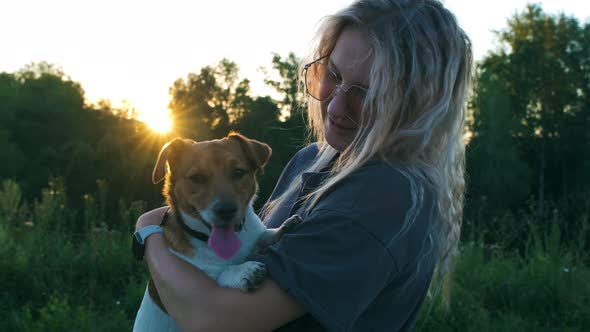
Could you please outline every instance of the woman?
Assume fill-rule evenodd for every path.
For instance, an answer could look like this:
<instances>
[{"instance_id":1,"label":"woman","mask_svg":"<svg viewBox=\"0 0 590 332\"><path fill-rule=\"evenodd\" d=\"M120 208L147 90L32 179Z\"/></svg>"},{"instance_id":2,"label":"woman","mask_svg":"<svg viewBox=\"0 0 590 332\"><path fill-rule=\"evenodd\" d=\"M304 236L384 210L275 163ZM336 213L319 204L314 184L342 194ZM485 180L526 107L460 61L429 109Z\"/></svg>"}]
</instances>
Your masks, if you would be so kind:
<instances>
[{"instance_id":1,"label":"woman","mask_svg":"<svg viewBox=\"0 0 590 332\"><path fill-rule=\"evenodd\" d=\"M464 186L464 106L472 64L470 42L452 14L437 0L360 0L324 20L318 32L316 46L300 72L308 97L310 126L318 141L296 154L286 167L261 216L269 227L276 227L293 214L301 215L303 223L272 247L252 258L266 264L271 278L252 294L219 287L203 273L169 253L161 233L148 238L145 257L163 302L182 330L212 331L328 330L333 331L406 331L412 328L433 278L444 281L449 279L459 238ZM165 209L156 209L140 217L137 228L159 223Z\"/></svg>"}]
</instances>

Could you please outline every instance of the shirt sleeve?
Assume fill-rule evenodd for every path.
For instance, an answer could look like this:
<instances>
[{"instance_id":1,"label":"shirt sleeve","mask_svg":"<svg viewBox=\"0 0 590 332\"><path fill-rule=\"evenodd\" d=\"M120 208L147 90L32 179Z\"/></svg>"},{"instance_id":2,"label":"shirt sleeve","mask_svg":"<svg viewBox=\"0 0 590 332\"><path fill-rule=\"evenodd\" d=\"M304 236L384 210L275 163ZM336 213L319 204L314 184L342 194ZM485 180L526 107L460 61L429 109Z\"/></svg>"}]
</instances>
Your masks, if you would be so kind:
<instances>
[{"instance_id":1,"label":"shirt sleeve","mask_svg":"<svg viewBox=\"0 0 590 332\"><path fill-rule=\"evenodd\" d=\"M265 263L272 279L299 303L329 331L349 331L357 319L385 286L396 268L393 258L381 242L352 218L341 213L329 210L314 211L293 231L283 236L280 241L251 259Z\"/></svg>"}]
</instances>

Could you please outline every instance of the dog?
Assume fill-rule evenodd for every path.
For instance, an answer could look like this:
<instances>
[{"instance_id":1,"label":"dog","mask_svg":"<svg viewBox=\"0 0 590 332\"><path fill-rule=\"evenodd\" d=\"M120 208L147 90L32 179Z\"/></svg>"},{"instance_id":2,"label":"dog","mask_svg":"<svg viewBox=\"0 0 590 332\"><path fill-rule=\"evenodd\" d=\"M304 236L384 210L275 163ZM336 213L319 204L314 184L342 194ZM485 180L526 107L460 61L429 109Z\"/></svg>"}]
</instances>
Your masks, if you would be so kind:
<instances>
[{"instance_id":1,"label":"dog","mask_svg":"<svg viewBox=\"0 0 590 332\"><path fill-rule=\"evenodd\" d=\"M169 216L163 224L165 238L172 252L201 270L223 287L237 288L246 292L252 291L261 285L266 276L266 269L263 263L245 260L251 252L278 241L282 235L301 221L297 218L291 218L278 229L267 229L255 213L252 205L258 189L256 175L265 166L273 151L268 145L233 132L223 139L199 142L178 138L164 145L158 156L152 175L152 181L156 184L165 178L163 194L169 207ZM150 279L135 320L133 331L178 331L175 322L168 314L160 299L152 279Z\"/></svg>"}]
</instances>

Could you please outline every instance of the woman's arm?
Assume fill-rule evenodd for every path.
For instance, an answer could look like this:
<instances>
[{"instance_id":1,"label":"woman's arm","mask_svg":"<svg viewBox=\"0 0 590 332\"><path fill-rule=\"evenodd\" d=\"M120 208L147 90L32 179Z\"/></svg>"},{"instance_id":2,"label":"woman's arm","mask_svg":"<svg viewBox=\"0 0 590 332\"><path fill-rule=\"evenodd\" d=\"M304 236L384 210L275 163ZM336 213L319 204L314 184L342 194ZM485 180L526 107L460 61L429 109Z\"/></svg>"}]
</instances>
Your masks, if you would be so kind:
<instances>
[{"instance_id":1,"label":"woman's arm","mask_svg":"<svg viewBox=\"0 0 590 332\"><path fill-rule=\"evenodd\" d=\"M261 288L252 293L245 293L237 289L223 288L199 269L179 258L170 252L161 233L157 233L149 237L146 242L145 258L161 299L169 314L174 318L181 330L188 331L271 331L305 314L304 308L270 279L266 280ZM166 208L160 208L146 213L139 218L136 226L137 230L150 224L159 224Z\"/></svg>"}]
</instances>

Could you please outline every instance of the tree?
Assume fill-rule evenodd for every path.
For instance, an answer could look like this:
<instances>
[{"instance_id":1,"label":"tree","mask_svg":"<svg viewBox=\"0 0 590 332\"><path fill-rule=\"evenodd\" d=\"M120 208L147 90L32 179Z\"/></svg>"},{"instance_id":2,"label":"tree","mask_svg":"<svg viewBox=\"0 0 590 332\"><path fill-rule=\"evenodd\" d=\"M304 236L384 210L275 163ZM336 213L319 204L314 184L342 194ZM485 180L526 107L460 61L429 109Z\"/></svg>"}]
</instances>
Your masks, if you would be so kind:
<instances>
[{"instance_id":1,"label":"tree","mask_svg":"<svg viewBox=\"0 0 590 332\"><path fill-rule=\"evenodd\" d=\"M272 70L261 68L266 75L265 82L283 98L275 101L280 109L282 132L278 133L282 138L281 147L285 153L291 155L305 144L309 138L309 132L307 126L308 120L304 86L299 79L299 66L302 60L291 52L284 58L274 52L272 59Z\"/></svg>"},{"instance_id":2,"label":"tree","mask_svg":"<svg viewBox=\"0 0 590 332\"><path fill-rule=\"evenodd\" d=\"M590 25L581 26L576 19L562 15L552 16L545 14L539 5L529 5L524 12L508 19L508 28L498 34L500 43L499 51L489 54L480 64L481 72L489 77L497 77L497 81L508 98L513 118L519 123L518 129L512 134L521 158L536 175L533 180L539 219L543 219L546 214L545 201L568 197L572 193L589 189L590 179L587 170L590 154L588 132L590 105ZM504 168L502 172L511 172L514 170ZM480 121L491 121L481 117ZM481 129L490 127L482 124Z\"/></svg>"},{"instance_id":3,"label":"tree","mask_svg":"<svg viewBox=\"0 0 590 332\"><path fill-rule=\"evenodd\" d=\"M510 98L504 90L496 75L484 70L479 70L476 93L472 100L473 116L468 128L472 134L468 147L467 158L467 172L469 176L469 197L483 199L494 209L509 208L516 208L529 197L531 186L531 171L521 157L516 141L517 133L521 131L522 124L514 117Z\"/></svg>"},{"instance_id":4,"label":"tree","mask_svg":"<svg viewBox=\"0 0 590 332\"><path fill-rule=\"evenodd\" d=\"M170 89L171 101L169 106L171 110L176 133L180 136L190 137L199 140L209 139L226 135L235 121L246 111L246 107L251 103L252 99L249 95L250 87L248 80L238 80L238 66L233 62L223 58L216 67L207 66L202 68L199 74L189 73L186 79L178 79Z\"/></svg>"},{"instance_id":5,"label":"tree","mask_svg":"<svg viewBox=\"0 0 590 332\"><path fill-rule=\"evenodd\" d=\"M284 59L277 53L273 53L272 60L272 70L278 75L278 79L273 79L270 71L265 68L261 68L265 76L264 82L271 87L284 98L277 102L285 118L291 118L301 114L303 110L302 106L304 103L304 95L302 89L299 84L298 70L301 59L297 57L294 53L290 52Z\"/></svg>"},{"instance_id":6,"label":"tree","mask_svg":"<svg viewBox=\"0 0 590 332\"><path fill-rule=\"evenodd\" d=\"M73 215L83 209L83 197L100 189L97 185L97 179L103 179L109 190L108 202L102 202L109 207L116 207L120 199L133 200L160 201L161 195L156 187L151 184L150 177L153 160L163 143L157 135L151 135L145 125L129 117L130 113L113 109L107 100L94 105L87 105L82 87L71 79L55 66L46 63L30 64L16 73L0 73L0 158L2 162L0 169L0 180L9 179L17 181L21 187L26 200L33 201L41 195L51 178L60 177L68 191L66 196ZM108 209L110 223L116 224L119 216L113 212L117 209Z\"/></svg>"}]
</instances>

